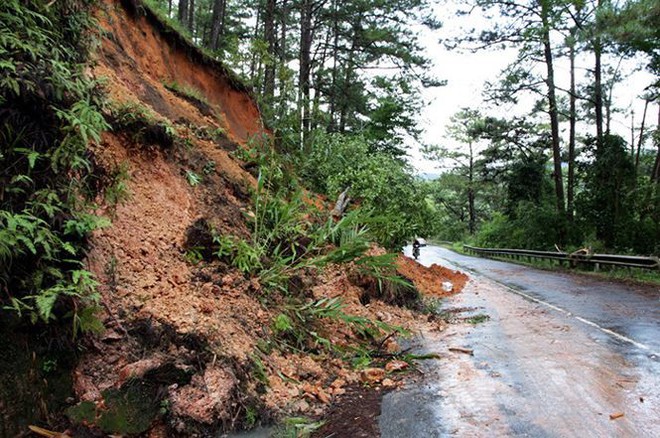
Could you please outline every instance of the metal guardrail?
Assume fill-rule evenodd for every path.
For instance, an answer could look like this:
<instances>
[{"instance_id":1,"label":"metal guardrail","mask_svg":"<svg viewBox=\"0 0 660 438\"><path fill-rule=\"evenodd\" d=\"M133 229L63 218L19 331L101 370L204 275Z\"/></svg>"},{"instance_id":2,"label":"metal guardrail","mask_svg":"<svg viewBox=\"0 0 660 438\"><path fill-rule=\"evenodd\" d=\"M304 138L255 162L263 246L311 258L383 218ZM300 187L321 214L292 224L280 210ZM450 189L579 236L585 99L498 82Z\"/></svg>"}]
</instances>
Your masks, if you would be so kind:
<instances>
[{"instance_id":1,"label":"metal guardrail","mask_svg":"<svg viewBox=\"0 0 660 438\"><path fill-rule=\"evenodd\" d=\"M487 256L506 257L518 259L525 257L531 260L533 258L551 260L557 260L561 264L565 262L571 266L575 266L579 264L588 263L594 265L595 270L599 269L601 265L606 265L633 268L654 269L660 269L660 259L657 257L649 257L618 255L600 254L589 254L541 251L513 249L502 249L473 247L468 245L464 245L464 249L469 252L478 255Z\"/></svg>"}]
</instances>

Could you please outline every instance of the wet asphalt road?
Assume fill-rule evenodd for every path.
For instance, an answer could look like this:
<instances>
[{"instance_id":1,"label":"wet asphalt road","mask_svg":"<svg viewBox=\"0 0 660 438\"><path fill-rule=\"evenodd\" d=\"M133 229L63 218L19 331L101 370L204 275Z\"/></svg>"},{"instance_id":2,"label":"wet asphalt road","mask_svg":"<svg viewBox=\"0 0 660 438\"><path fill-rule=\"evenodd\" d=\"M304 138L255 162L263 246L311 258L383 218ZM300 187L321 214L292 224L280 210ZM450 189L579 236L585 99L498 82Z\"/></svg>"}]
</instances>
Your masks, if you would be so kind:
<instances>
[{"instance_id":1,"label":"wet asphalt road","mask_svg":"<svg viewBox=\"0 0 660 438\"><path fill-rule=\"evenodd\" d=\"M419 261L424 264L451 264L461 270L494 280L515 290L559 308L578 318L582 318L617 334L638 344L643 352L660 356L660 288L656 287L627 285L617 282L598 280L587 276L538 270L519 265L493 260L461 255L441 247L430 246L424 248Z\"/></svg>"},{"instance_id":2,"label":"wet asphalt road","mask_svg":"<svg viewBox=\"0 0 660 438\"><path fill-rule=\"evenodd\" d=\"M443 248L430 246L422 248L420 262L427 265L437 263L469 272L472 280L462 293L445 300L442 309L459 320L442 333L425 332L416 340L418 352L439 352L440 359L425 362L422 366L424 377L402 390L388 394L383 401L380 423L382 437L507 436L555 437L660 437L660 290L655 287L632 286L571 274L542 271L508 263L459 255ZM459 321L477 315L486 315L491 319L476 325ZM472 349L473 355L449 351L451 346Z\"/></svg>"}]
</instances>

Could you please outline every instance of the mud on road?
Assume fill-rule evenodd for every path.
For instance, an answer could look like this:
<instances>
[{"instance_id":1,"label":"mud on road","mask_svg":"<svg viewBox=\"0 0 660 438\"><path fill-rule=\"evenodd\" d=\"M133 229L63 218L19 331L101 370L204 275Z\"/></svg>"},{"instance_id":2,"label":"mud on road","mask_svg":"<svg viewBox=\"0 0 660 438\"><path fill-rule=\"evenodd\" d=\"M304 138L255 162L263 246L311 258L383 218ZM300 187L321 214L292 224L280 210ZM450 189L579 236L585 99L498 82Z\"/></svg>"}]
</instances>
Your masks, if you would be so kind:
<instances>
[{"instance_id":1,"label":"mud on road","mask_svg":"<svg viewBox=\"0 0 660 438\"><path fill-rule=\"evenodd\" d=\"M660 365L657 357L629 343L582 322L569 312L564 313L514 293L508 288L483 277L475 276L462 293L446 299L444 309L457 322L443 333L425 332L419 340L419 352L439 352L440 359L423 364L424 377L421 382L384 396L380 418L381 437L506 436L561 437L651 437L660 435Z\"/></svg>"}]
</instances>

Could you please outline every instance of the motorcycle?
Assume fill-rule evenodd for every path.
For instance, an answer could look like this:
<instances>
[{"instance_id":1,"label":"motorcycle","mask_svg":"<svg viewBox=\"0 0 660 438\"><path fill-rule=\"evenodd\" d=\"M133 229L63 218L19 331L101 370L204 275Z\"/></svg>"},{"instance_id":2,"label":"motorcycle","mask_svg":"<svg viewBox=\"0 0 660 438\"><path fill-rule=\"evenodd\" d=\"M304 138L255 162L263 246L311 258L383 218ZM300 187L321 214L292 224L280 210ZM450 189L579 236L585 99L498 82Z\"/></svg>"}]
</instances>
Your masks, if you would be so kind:
<instances>
[{"instance_id":1,"label":"motorcycle","mask_svg":"<svg viewBox=\"0 0 660 438\"><path fill-rule=\"evenodd\" d=\"M415 260L417 260L420 255L420 246L418 245L413 245L413 249L412 254Z\"/></svg>"}]
</instances>

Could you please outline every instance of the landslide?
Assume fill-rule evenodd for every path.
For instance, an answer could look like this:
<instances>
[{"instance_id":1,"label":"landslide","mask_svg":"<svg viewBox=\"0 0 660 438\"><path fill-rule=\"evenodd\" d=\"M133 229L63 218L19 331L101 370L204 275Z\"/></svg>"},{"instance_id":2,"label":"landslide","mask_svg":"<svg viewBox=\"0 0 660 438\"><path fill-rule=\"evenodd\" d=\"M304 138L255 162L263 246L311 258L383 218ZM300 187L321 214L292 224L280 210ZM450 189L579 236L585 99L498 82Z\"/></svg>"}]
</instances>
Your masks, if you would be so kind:
<instances>
[{"instance_id":1,"label":"landslide","mask_svg":"<svg viewBox=\"0 0 660 438\"><path fill-rule=\"evenodd\" d=\"M230 140L243 145L252 137L264 132L258 106L246 87L228 70L219 62L210 57L190 43L148 7L139 0L103 0L103 6L99 16L101 23L102 47L99 53L99 63L94 69L94 74L107 80L112 84L108 90L111 98L119 101L134 100L142 102L167 119L184 123L218 126L225 129ZM166 83L176 83L182 88L190 87L203 95L205 102L195 102L165 88Z\"/></svg>"},{"instance_id":2,"label":"landslide","mask_svg":"<svg viewBox=\"0 0 660 438\"><path fill-rule=\"evenodd\" d=\"M102 309L99 314L106 329L102 334L86 338L82 355L73 373L76 402L68 410L73 432L162 436L207 436L221 431L244 428L288 416L321 417L331 402L349 386L361 382L362 374L336 355L273 348L267 341L282 310L267 304L262 284L207 253L209 228L219 234L247 238L251 234L245 218L251 214L250 192L257 182L246 165L231 152L249 147L254 137L268 136L254 98L222 65L195 48L140 1L103 0L99 12L101 44L88 73L102 83L109 102L108 118L115 129L104 134L101 143L91 149L97 179L113 183L115 203L99 201L98 213L113 218L111 227L93 232L86 263L100 283ZM427 322L427 317L375 292L376 282L361 275L356 267L331 267L321 272L311 271L295 285L311 300L341 298L346 315L374 320L414 331ZM349 350L361 336L337 320L329 320L322 334L332 344ZM423 270L425 283L452 281L420 266L409 267L410 261L399 261L411 278ZM395 356L399 348L394 340L384 335L379 347L385 358ZM382 379L366 380L368 384L381 385ZM463 283L457 283L454 292L459 291Z\"/></svg>"}]
</instances>

